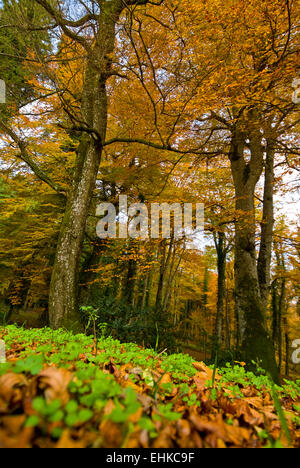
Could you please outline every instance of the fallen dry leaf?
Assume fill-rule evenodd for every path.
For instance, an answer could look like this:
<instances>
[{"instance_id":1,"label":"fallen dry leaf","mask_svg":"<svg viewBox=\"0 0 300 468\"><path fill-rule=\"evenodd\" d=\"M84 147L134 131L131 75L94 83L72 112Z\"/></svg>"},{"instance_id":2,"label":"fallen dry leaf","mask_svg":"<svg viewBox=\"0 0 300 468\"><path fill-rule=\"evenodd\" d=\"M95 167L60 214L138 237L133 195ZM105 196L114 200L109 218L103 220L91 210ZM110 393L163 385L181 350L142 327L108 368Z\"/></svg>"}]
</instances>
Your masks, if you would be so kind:
<instances>
[{"instance_id":1,"label":"fallen dry leaf","mask_svg":"<svg viewBox=\"0 0 300 468\"><path fill-rule=\"evenodd\" d=\"M51 401L59 399L63 405L67 404L70 398L70 395L68 391L68 386L72 378L72 374L67 370L63 368L59 369L55 367L50 367L40 372L35 381L36 382L37 390L42 390L47 401Z\"/></svg>"},{"instance_id":2,"label":"fallen dry leaf","mask_svg":"<svg viewBox=\"0 0 300 468\"><path fill-rule=\"evenodd\" d=\"M60 449L81 449L86 447L86 444L84 440L74 440L71 435L71 433L69 430L65 430L55 448Z\"/></svg>"},{"instance_id":3,"label":"fallen dry leaf","mask_svg":"<svg viewBox=\"0 0 300 468\"><path fill-rule=\"evenodd\" d=\"M26 377L21 374L16 374L9 372L0 377L0 414L5 414L8 412L13 412L21 403L24 394L24 390L28 384Z\"/></svg>"}]
</instances>

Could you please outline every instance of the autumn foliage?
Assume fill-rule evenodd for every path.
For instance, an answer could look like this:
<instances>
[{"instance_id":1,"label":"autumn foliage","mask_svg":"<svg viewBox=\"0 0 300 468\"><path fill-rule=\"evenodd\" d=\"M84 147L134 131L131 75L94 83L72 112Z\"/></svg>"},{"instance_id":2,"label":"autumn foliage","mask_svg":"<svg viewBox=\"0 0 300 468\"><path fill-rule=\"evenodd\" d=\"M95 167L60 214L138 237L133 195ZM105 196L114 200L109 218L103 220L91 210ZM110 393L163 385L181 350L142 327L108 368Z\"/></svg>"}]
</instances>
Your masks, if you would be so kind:
<instances>
[{"instance_id":1,"label":"autumn foliage","mask_svg":"<svg viewBox=\"0 0 300 468\"><path fill-rule=\"evenodd\" d=\"M62 370L61 362L51 362L52 347L37 373L6 371L0 379L0 432L6 445L108 447L114 439L117 446L152 447L203 447L261 447L272 443L289 444L273 386L260 389L251 378L235 387L234 379L243 372L242 362L253 375L264 371L278 386L299 378L299 363L292 356L300 336L299 243L298 201L299 181L299 8L294 0L127 0L96 1L4 0L0 7L0 79L6 83L6 101L0 105L0 324L31 328L48 327L93 336L94 358L102 360L96 342L102 335L124 343L131 343L159 354L151 371L143 365L131 385L139 399L124 391L137 365L127 361L116 362L113 354L101 366L103 382L108 377L119 386L118 402L124 410L124 399L140 407L119 425L106 418L116 409L111 398L88 419L70 426L46 420L46 437L41 434L43 423L26 427L27 416L37 422L38 412L30 400L46 396L47 405L58 399L50 392L64 392L57 413L65 415L70 396L69 386L82 366L90 367L92 385L95 362L83 353L75 356L79 363ZM205 209L204 231L195 235L187 232L178 240L172 227L168 239L102 239L97 236L97 206L103 202L117 205L121 195L127 195L129 204L144 203L151 212L151 203L203 204ZM186 353L200 363L189 366L204 375L182 373L180 382L161 368L164 353ZM281 398L294 447L300 442L294 405L299 404L291 394ZM41 335L21 349L12 339L9 357L12 366L33 350L39 349ZM231 366L237 374L232 373L229 394L218 374L213 386L203 384L212 379L210 366L216 362L219 369ZM158 405L167 407L170 402L181 416L175 421L159 416ZM176 386L185 383L194 390L183 398ZM76 400L76 408L86 416L90 410ZM161 392L161 380L170 390ZM2 339L11 333L2 329ZM116 210L116 222L122 216Z\"/></svg>"}]
</instances>

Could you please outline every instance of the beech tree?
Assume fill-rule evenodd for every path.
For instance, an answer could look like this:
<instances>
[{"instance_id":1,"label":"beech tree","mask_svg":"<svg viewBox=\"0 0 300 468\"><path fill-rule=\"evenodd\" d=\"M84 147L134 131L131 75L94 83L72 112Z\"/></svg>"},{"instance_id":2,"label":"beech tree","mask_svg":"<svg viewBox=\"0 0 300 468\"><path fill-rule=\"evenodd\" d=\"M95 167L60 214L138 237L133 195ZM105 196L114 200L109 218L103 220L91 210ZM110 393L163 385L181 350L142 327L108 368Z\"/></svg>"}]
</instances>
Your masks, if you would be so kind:
<instances>
[{"instance_id":1,"label":"beech tree","mask_svg":"<svg viewBox=\"0 0 300 468\"><path fill-rule=\"evenodd\" d=\"M114 137L106 141L108 113L108 81L115 76L122 77L122 57L118 67L113 67L113 56L116 46L117 26L124 12L129 12L139 6L149 4L158 7L163 1L130 0L92 1L86 5L69 2L49 2L45 0L35 0L36 5L43 8L52 21L48 28L52 30L58 49L56 53L44 54L36 50L32 51L32 57L24 57L24 61L34 64L44 85L36 84L42 98L55 94L58 99L57 108L59 125L73 136L76 149L76 160L74 164L71 188L67 189L56 183L43 167L37 164L28 152L26 138L17 133L11 126L6 125L3 129L20 149L22 158L36 175L66 200L66 208L58 242L49 295L49 310L50 322L53 327L59 327L70 323L74 327L79 326L78 301L78 286L79 264L85 232L86 221L97 177L103 149L113 144L134 142L158 150L169 151L180 154L189 152L186 148L178 150L178 145L171 146L170 140L178 120L177 114L173 119L172 130L168 139L133 138L121 137ZM44 29L38 22L33 27L23 26L30 37L31 29ZM78 5L75 17L71 14ZM19 23L11 27L21 27ZM77 89L72 83L77 82ZM173 88L171 84L169 94Z\"/></svg>"},{"instance_id":2,"label":"beech tree","mask_svg":"<svg viewBox=\"0 0 300 468\"><path fill-rule=\"evenodd\" d=\"M110 77L117 73L113 68L113 54L116 42L117 24L124 10L151 3L155 5L163 2L149 2L145 0L132 0L92 1L85 5L80 2L52 2L45 0L35 0L35 4L43 9L51 19L51 27L60 43L60 47L68 42L76 56L80 52L81 63L84 69L82 87L79 98L70 99L71 92L60 87L61 82L55 74L55 63L64 61L52 55L46 56L35 50L32 61L41 64L42 72L50 81L52 88L49 92L54 92L58 95L69 126L69 130L75 132L80 143L77 152L71 189L67 193L50 179L48 174L41 170L28 153L26 149L26 142L8 126L1 127L19 146L23 158L38 177L67 199L65 214L61 228L50 288L49 305L50 324L54 327L78 323L78 281L79 263L88 212L100 164L102 151L105 144L107 124L107 83ZM33 27L23 23L11 24L12 28L24 28L28 34L32 30L42 30L44 26L37 21ZM76 19L72 19L72 12L77 6Z\"/></svg>"},{"instance_id":3,"label":"beech tree","mask_svg":"<svg viewBox=\"0 0 300 468\"><path fill-rule=\"evenodd\" d=\"M86 55L85 72L80 109L80 114L77 118L78 129L81 133L80 142L74 169L74 176L60 233L50 289L49 304L50 323L54 327L59 327L63 325L73 326L78 320L78 273L81 250L84 237L86 220L101 160L101 156L106 137L107 121L107 96L106 83L113 74L112 61L112 56L115 47L116 31L116 25L124 8L134 5L146 4L147 0L132 0L125 2L118 0L93 2L92 6L94 13L86 13L76 20L70 20L61 7L44 0L36 0L51 16L56 26L68 37L82 46ZM93 32L92 37L85 36L88 25Z\"/></svg>"},{"instance_id":4,"label":"beech tree","mask_svg":"<svg viewBox=\"0 0 300 468\"><path fill-rule=\"evenodd\" d=\"M293 145L283 143L283 128L290 131L298 122L297 110L286 90L287 83L291 84L296 71L297 52L295 28L297 23L298 13L293 2L246 2L229 2L225 5L217 0L213 2L183 2L182 9L189 14L194 26L189 35L182 27L181 32L186 41L190 40L190 56L197 67L206 60L207 68L214 71L208 83L212 94L204 92L205 82L197 91L198 108L204 111L198 122L211 122L211 132L216 132L215 126L222 125L224 133L219 133L220 137L225 136L229 145L228 155L235 189L236 203L237 218L235 240L235 292L244 360L248 362L260 360L273 377L278 380L278 375L273 346L266 322L266 308L269 286L273 224L272 200L274 155L280 153L284 144L287 153L293 153ZM259 259L257 263L256 242L256 218L255 199L257 186L265 168L265 185L264 206ZM201 35L206 32L205 43L195 40L195 30ZM212 32L205 27L208 21Z\"/></svg>"}]
</instances>

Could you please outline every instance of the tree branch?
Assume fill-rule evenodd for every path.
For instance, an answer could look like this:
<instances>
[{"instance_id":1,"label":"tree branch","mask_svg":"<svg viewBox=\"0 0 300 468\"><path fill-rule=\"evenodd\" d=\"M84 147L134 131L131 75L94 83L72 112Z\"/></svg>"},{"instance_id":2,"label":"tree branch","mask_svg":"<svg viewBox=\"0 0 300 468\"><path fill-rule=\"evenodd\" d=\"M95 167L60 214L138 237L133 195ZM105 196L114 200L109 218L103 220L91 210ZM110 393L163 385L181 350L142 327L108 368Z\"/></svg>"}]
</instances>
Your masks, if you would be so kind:
<instances>
[{"instance_id":1,"label":"tree branch","mask_svg":"<svg viewBox=\"0 0 300 468\"><path fill-rule=\"evenodd\" d=\"M167 151L183 155L192 154L212 156L219 155L225 153L222 151L203 151L203 146L197 148L193 148L186 150L181 150L173 147L169 145L164 145L158 144L148 141L141 139L119 138L114 138L107 141L103 144L103 148L104 147L117 143L135 143L139 144L156 149L161 150Z\"/></svg>"},{"instance_id":2,"label":"tree branch","mask_svg":"<svg viewBox=\"0 0 300 468\"><path fill-rule=\"evenodd\" d=\"M26 143L20 139L16 133L12 129L8 127L2 122L0 120L0 128L2 128L12 140L16 143L20 150L20 155L18 156L22 161L26 163L38 178L52 188L53 190L61 195L66 196L66 191L58 184L51 179L33 160L29 154L26 147Z\"/></svg>"},{"instance_id":3,"label":"tree branch","mask_svg":"<svg viewBox=\"0 0 300 468\"><path fill-rule=\"evenodd\" d=\"M79 27L83 25L88 21L92 19L98 19L97 15L89 15L91 14L86 15L77 21L70 21L63 17L61 13L50 5L47 0L35 0L38 4L42 6L52 17L55 21L57 25L61 28L66 35L73 40L79 43L88 51L91 49L87 41L82 37L70 30L69 27Z\"/></svg>"}]
</instances>

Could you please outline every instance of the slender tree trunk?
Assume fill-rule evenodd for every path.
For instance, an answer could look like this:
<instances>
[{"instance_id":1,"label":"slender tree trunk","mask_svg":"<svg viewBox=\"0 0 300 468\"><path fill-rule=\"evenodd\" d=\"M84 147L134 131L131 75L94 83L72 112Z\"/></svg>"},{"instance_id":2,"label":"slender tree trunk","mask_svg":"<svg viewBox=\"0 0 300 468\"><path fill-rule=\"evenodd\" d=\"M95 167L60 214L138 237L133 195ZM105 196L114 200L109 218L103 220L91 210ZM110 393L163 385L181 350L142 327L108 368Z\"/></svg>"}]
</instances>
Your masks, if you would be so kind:
<instances>
[{"instance_id":1,"label":"slender tree trunk","mask_svg":"<svg viewBox=\"0 0 300 468\"><path fill-rule=\"evenodd\" d=\"M163 306L163 293L166 274L170 263L173 249L174 238L172 235L168 249L168 254L167 251L166 240L163 240L161 244L161 248L160 269L158 286L156 300L156 313L159 315L162 310Z\"/></svg>"},{"instance_id":2,"label":"slender tree trunk","mask_svg":"<svg viewBox=\"0 0 300 468\"><path fill-rule=\"evenodd\" d=\"M141 310L144 310L146 305L147 297L150 285L150 272L149 270L146 274L145 279L144 277L143 291L141 303Z\"/></svg>"},{"instance_id":3,"label":"slender tree trunk","mask_svg":"<svg viewBox=\"0 0 300 468\"><path fill-rule=\"evenodd\" d=\"M218 350L221 345L222 341L222 332L224 320L224 301L226 289L226 256L225 233L220 231L215 237L215 241L217 256L218 278L218 288L217 311L215 327L214 347L213 354L214 356L215 351Z\"/></svg>"},{"instance_id":4,"label":"slender tree trunk","mask_svg":"<svg viewBox=\"0 0 300 468\"><path fill-rule=\"evenodd\" d=\"M154 271L150 270L148 276L148 287L146 292L145 307L148 308L149 308L150 304L151 293L153 280L153 272Z\"/></svg>"},{"instance_id":5,"label":"slender tree trunk","mask_svg":"<svg viewBox=\"0 0 300 468\"><path fill-rule=\"evenodd\" d=\"M158 254L159 256L160 264L159 277L158 281L156 298L155 305L156 314L158 314L160 310L162 301L162 297L164 281L165 268L166 258L166 244L164 240L163 240L159 248Z\"/></svg>"},{"instance_id":6,"label":"slender tree trunk","mask_svg":"<svg viewBox=\"0 0 300 468\"><path fill-rule=\"evenodd\" d=\"M274 147L273 140L268 139L267 144L265 172L264 194L263 205L263 217L261 225L261 239L259 256L258 261L258 274L261 296L263 307L266 311L268 304L270 281L270 272L272 252L273 233L274 221L274 156L275 152Z\"/></svg>"},{"instance_id":7,"label":"slender tree trunk","mask_svg":"<svg viewBox=\"0 0 300 468\"><path fill-rule=\"evenodd\" d=\"M203 286L202 303L204 312L206 312L208 300L209 276L209 269L207 265L205 265L204 277L203 282Z\"/></svg>"},{"instance_id":8,"label":"slender tree trunk","mask_svg":"<svg viewBox=\"0 0 300 468\"><path fill-rule=\"evenodd\" d=\"M288 377L289 377L289 368L290 350L290 342L289 337L288 322L286 317L284 317L284 321L285 339L285 353L286 357L285 362L285 376Z\"/></svg>"},{"instance_id":9,"label":"slender tree trunk","mask_svg":"<svg viewBox=\"0 0 300 468\"><path fill-rule=\"evenodd\" d=\"M284 255L277 252L277 264L282 270L284 274L280 281L280 287L278 301L278 321L277 325L278 327L277 335L278 347L279 365L280 369L282 365L282 344L283 346L282 337L282 327L283 323L286 318L287 305L286 300L286 285L287 281L285 275L286 269Z\"/></svg>"},{"instance_id":10,"label":"slender tree trunk","mask_svg":"<svg viewBox=\"0 0 300 468\"><path fill-rule=\"evenodd\" d=\"M181 263L184 250L182 252L180 256L179 257L177 264L175 264L177 249L176 250L176 245L174 245L173 250L172 260L171 262L169 276L166 288L165 295L163 303L163 310L165 313L170 305L171 297L172 297L173 285L175 279Z\"/></svg>"},{"instance_id":11,"label":"slender tree trunk","mask_svg":"<svg viewBox=\"0 0 300 468\"><path fill-rule=\"evenodd\" d=\"M170 295L172 291L172 287L173 279L174 279L173 272L175 264L176 252L176 246L173 246L173 249L170 261L169 273L167 279L163 297L162 300L162 308L163 312L165 312L168 306Z\"/></svg>"},{"instance_id":12,"label":"slender tree trunk","mask_svg":"<svg viewBox=\"0 0 300 468\"><path fill-rule=\"evenodd\" d=\"M225 316L225 343L226 349L228 352L231 348L231 334L230 329L229 310L229 298L228 289L226 292L226 297Z\"/></svg>"},{"instance_id":13,"label":"slender tree trunk","mask_svg":"<svg viewBox=\"0 0 300 468\"><path fill-rule=\"evenodd\" d=\"M99 289L99 284L94 282L97 276L95 272L99 266L99 264L101 261L101 256L105 247L105 243L102 239L96 238L93 241L93 247L92 251L90 255L86 260L82 268L80 276L80 303L86 305L90 304L98 293Z\"/></svg>"},{"instance_id":14,"label":"slender tree trunk","mask_svg":"<svg viewBox=\"0 0 300 468\"><path fill-rule=\"evenodd\" d=\"M282 327L283 317L285 314L285 299L286 287L286 283L285 279L283 279L281 289L278 312L278 352L279 368L281 371L282 363Z\"/></svg>"},{"instance_id":15,"label":"slender tree trunk","mask_svg":"<svg viewBox=\"0 0 300 468\"><path fill-rule=\"evenodd\" d=\"M135 286L137 271L137 264L136 260L132 259L130 259L128 263L128 267L126 279L124 284L123 293L123 298L126 302L128 305L133 306L134 300L134 296Z\"/></svg>"},{"instance_id":16,"label":"slender tree trunk","mask_svg":"<svg viewBox=\"0 0 300 468\"><path fill-rule=\"evenodd\" d=\"M234 308L235 322L235 346L238 351L240 348L241 342L240 329L238 311L238 309L236 297L235 295L235 304Z\"/></svg>"},{"instance_id":17,"label":"slender tree trunk","mask_svg":"<svg viewBox=\"0 0 300 468\"><path fill-rule=\"evenodd\" d=\"M208 333L204 332L204 358L205 362L207 358L207 334Z\"/></svg>"},{"instance_id":18,"label":"slender tree trunk","mask_svg":"<svg viewBox=\"0 0 300 468\"><path fill-rule=\"evenodd\" d=\"M277 341L278 331L278 300L277 285L278 281L279 280L275 279L272 284L272 336L273 342L276 346Z\"/></svg>"},{"instance_id":19,"label":"slender tree trunk","mask_svg":"<svg viewBox=\"0 0 300 468\"><path fill-rule=\"evenodd\" d=\"M179 296L180 288L180 272L179 275L177 277L176 284L174 290L174 327L176 327L178 323L179 320L178 319L179 314L178 309Z\"/></svg>"}]
</instances>

